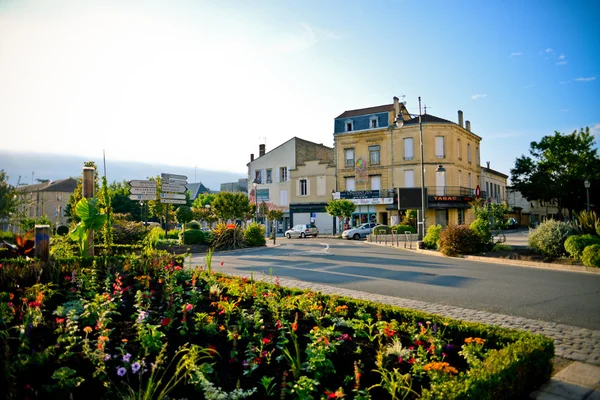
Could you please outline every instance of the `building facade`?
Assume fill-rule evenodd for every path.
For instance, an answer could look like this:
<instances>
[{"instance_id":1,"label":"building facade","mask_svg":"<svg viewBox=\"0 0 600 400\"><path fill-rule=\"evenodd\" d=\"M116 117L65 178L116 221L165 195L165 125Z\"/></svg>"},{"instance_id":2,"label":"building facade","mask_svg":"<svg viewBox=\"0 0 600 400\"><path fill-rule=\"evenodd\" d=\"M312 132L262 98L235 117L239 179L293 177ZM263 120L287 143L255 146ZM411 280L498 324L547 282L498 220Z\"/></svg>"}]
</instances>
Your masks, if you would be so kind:
<instances>
[{"instance_id":1,"label":"building facade","mask_svg":"<svg viewBox=\"0 0 600 400\"><path fill-rule=\"evenodd\" d=\"M30 218L35 218L47 216L55 226L69 224L65 215L65 209L69 201L71 195L77 187L77 181L72 178L65 179L18 187L18 194L21 198L19 210L21 214Z\"/></svg>"},{"instance_id":2,"label":"building facade","mask_svg":"<svg viewBox=\"0 0 600 400\"><path fill-rule=\"evenodd\" d=\"M386 105L346 111L334 119L334 129L337 187L335 198L347 198L358 206L350 224L355 225L365 222L376 222L388 225L400 222L400 215L408 209L419 209L398 200L396 194L404 189L421 188L421 160L424 168L424 186L426 190L426 225L437 224L445 225L449 223L459 224L472 222L474 217L469 204L476 195L486 196L484 189L476 190L480 181L481 171L479 158L481 138L472 132L469 120L463 127L463 113L459 110L457 123L428 114L416 117L409 114L404 104L394 97L394 103ZM420 143L421 132L423 139L423 160ZM401 121L401 128L394 124L396 120Z\"/></svg>"},{"instance_id":3,"label":"building facade","mask_svg":"<svg viewBox=\"0 0 600 400\"><path fill-rule=\"evenodd\" d=\"M264 144L259 145L259 157L255 159L254 154L250 154L250 161L247 165L248 171L248 191L251 203L258 204L264 202L268 205L276 207L282 211L284 215L277 227L278 234L284 231L291 225L290 206L295 184L292 180L292 170L296 170L298 166L303 166L306 162L315 160L327 162L332 158L332 148L295 137L268 152Z\"/></svg>"},{"instance_id":4,"label":"building facade","mask_svg":"<svg viewBox=\"0 0 600 400\"><path fill-rule=\"evenodd\" d=\"M499 172L490 168L490 162L486 162L486 167L481 166L481 187L487 194L487 199L488 203L503 204L507 204L507 181L508 175Z\"/></svg>"}]
</instances>

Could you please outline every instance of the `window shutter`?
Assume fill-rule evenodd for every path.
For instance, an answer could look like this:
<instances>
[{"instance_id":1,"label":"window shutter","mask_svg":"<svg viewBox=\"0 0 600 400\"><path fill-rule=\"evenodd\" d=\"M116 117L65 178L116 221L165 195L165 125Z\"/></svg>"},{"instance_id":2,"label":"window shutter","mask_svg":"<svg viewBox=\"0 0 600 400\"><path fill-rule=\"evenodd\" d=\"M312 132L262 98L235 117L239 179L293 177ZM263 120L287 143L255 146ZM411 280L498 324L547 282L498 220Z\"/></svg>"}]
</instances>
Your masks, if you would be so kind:
<instances>
[{"instance_id":1,"label":"window shutter","mask_svg":"<svg viewBox=\"0 0 600 400\"><path fill-rule=\"evenodd\" d=\"M306 181L306 195L309 196L310 194L310 183L311 179L307 178Z\"/></svg>"},{"instance_id":2,"label":"window shutter","mask_svg":"<svg viewBox=\"0 0 600 400\"><path fill-rule=\"evenodd\" d=\"M404 173L404 180L405 178L404 186L408 188L410 188L414 187L414 170L405 170Z\"/></svg>"},{"instance_id":3,"label":"window shutter","mask_svg":"<svg viewBox=\"0 0 600 400\"><path fill-rule=\"evenodd\" d=\"M280 203L279 205L283 206L287 206L288 204L287 194L287 190L280 190Z\"/></svg>"},{"instance_id":4,"label":"window shutter","mask_svg":"<svg viewBox=\"0 0 600 400\"><path fill-rule=\"evenodd\" d=\"M414 157L413 138L405 138L404 141L404 158L408 160L412 159Z\"/></svg>"},{"instance_id":5,"label":"window shutter","mask_svg":"<svg viewBox=\"0 0 600 400\"><path fill-rule=\"evenodd\" d=\"M444 158L444 137L442 136L437 136L435 137L436 157L439 158Z\"/></svg>"},{"instance_id":6,"label":"window shutter","mask_svg":"<svg viewBox=\"0 0 600 400\"><path fill-rule=\"evenodd\" d=\"M262 184L266 184L266 170L264 167L261 172L261 182Z\"/></svg>"},{"instance_id":7,"label":"window shutter","mask_svg":"<svg viewBox=\"0 0 600 400\"><path fill-rule=\"evenodd\" d=\"M250 186L256 177L256 173L254 169L251 170L250 178L250 182Z\"/></svg>"},{"instance_id":8,"label":"window shutter","mask_svg":"<svg viewBox=\"0 0 600 400\"><path fill-rule=\"evenodd\" d=\"M276 168L276 183L279 183L280 179L280 169L278 168Z\"/></svg>"},{"instance_id":9,"label":"window shutter","mask_svg":"<svg viewBox=\"0 0 600 400\"><path fill-rule=\"evenodd\" d=\"M296 196L300 196L301 195L300 188L300 179L297 179L296 182Z\"/></svg>"},{"instance_id":10,"label":"window shutter","mask_svg":"<svg viewBox=\"0 0 600 400\"><path fill-rule=\"evenodd\" d=\"M287 169L287 182L290 182L291 181L290 170L291 167L288 166Z\"/></svg>"},{"instance_id":11,"label":"window shutter","mask_svg":"<svg viewBox=\"0 0 600 400\"><path fill-rule=\"evenodd\" d=\"M436 172L436 195L441 196L445 195L445 173L443 172Z\"/></svg>"},{"instance_id":12,"label":"window shutter","mask_svg":"<svg viewBox=\"0 0 600 400\"><path fill-rule=\"evenodd\" d=\"M375 176L371 176L371 190L381 190L381 176L377 175L373 175Z\"/></svg>"}]
</instances>

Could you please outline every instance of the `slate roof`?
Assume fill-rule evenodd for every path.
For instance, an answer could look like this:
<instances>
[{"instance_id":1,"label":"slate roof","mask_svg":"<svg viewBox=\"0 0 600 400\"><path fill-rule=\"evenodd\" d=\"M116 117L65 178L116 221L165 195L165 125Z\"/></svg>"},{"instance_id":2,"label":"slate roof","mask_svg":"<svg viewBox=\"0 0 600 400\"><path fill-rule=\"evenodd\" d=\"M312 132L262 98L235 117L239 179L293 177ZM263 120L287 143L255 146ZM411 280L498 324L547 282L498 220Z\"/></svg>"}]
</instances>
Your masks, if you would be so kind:
<instances>
[{"instance_id":1,"label":"slate roof","mask_svg":"<svg viewBox=\"0 0 600 400\"><path fill-rule=\"evenodd\" d=\"M421 115L422 123L438 123L451 124L455 124L457 123L429 114L425 114ZM417 116L409 120L404 121L404 125L409 125L418 124L419 122L419 117Z\"/></svg>"},{"instance_id":2,"label":"slate roof","mask_svg":"<svg viewBox=\"0 0 600 400\"><path fill-rule=\"evenodd\" d=\"M335 119L344 118L348 118L356 116L366 115L384 112L389 112L394 110L394 104L387 104L384 105L372 107L346 111L337 117Z\"/></svg>"},{"instance_id":3,"label":"slate roof","mask_svg":"<svg viewBox=\"0 0 600 400\"><path fill-rule=\"evenodd\" d=\"M67 192L72 193L76 189L77 185L77 181L72 178L58 180L41 183L23 186L18 188L19 191L26 192L42 191L53 192Z\"/></svg>"},{"instance_id":4,"label":"slate roof","mask_svg":"<svg viewBox=\"0 0 600 400\"><path fill-rule=\"evenodd\" d=\"M205 187L201 182L196 182L198 183L190 183L186 184L186 188L190 191L191 195L190 197L192 201L196 199L200 194L207 193L212 193L212 191Z\"/></svg>"}]
</instances>

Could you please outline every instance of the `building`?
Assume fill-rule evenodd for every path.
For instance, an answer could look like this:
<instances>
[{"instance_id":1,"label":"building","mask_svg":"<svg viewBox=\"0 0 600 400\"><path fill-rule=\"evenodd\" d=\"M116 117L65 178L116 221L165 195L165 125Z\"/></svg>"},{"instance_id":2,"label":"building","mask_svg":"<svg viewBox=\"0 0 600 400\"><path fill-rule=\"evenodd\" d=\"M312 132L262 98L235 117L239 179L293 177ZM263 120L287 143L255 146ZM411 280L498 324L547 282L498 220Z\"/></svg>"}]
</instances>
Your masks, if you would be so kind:
<instances>
[{"instance_id":1,"label":"building","mask_svg":"<svg viewBox=\"0 0 600 400\"><path fill-rule=\"evenodd\" d=\"M67 218L64 213L71 195L77 187L77 181L72 178L65 179L18 187L18 194L21 198L21 204L18 211L25 216L31 218L37 218L46 215L55 226L66 224L68 223Z\"/></svg>"},{"instance_id":2,"label":"building","mask_svg":"<svg viewBox=\"0 0 600 400\"><path fill-rule=\"evenodd\" d=\"M423 144L424 185L427 192L426 225L470 223L474 218L469 204L477 194L476 189L480 181L481 170L479 164L481 138L472 132L469 120L463 125L463 112L458 110L458 123L427 114L416 116L410 115L404 104L395 96L393 104L345 111L334 120L334 143L336 163L337 191L334 198L345 198L355 202L358 206L351 222L354 226L368 221L394 225L399 222L400 214L409 209L419 209L421 202L419 197L419 206L398 201L395 194L405 188L421 188L421 161L420 132L422 128ZM395 125L396 118L403 123L400 128ZM480 191L480 196L486 196L485 191Z\"/></svg>"},{"instance_id":3,"label":"building","mask_svg":"<svg viewBox=\"0 0 600 400\"><path fill-rule=\"evenodd\" d=\"M185 185L187 189L190 193L190 198L192 202L201 194L210 193L214 193L214 192L204 186L201 182L196 182L198 183L189 183Z\"/></svg>"},{"instance_id":4,"label":"building","mask_svg":"<svg viewBox=\"0 0 600 400\"><path fill-rule=\"evenodd\" d=\"M223 192L239 192L248 193L248 179L246 178L242 178L244 179L240 179L236 182L221 183L220 187L220 191Z\"/></svg>"},{"instance_id":5,"label":"building","mask_svg":"<svg viewBox=\"0 0 600 400\"><path fill-rule=\"evenodd\" d=\"M507 181L508 175L499 172L490 168L490 162L488 161L486 167L481 166L481 181L480 185L487 195L487 199L488 203L503 204L507 204Z\"/></svg>"},{"instance_id":6,"label":"building","mask_svg":"<svg viewBox=\"0 0 600 400\"><path fill-rule=\"evenodd\" d=\"M518 191L509 188L507 191L507 203L512 210L508 217L514 217L520 226L536 226L545 221L551 219L557 219L559 216L559 210L555 201L546 202L539 200L528 200ZM568 210L564 209L562 215L568 215Z\"/></svg>"},{"instance_id":7,"label":"building","mask_svg":"<svg viewBox=\"0 0 600 400\"><path fill-rule=\"evenodd\" d=\"M332 160L332 148L295 137L266 153L266 144L259 144L259 157L255 159L254 154L250 154L250 161L247 165L248 171L248 191L251 203L258 204L264 202L271 207L276 207L284 213L283 219L277 226L278 234L283 232L291 226L290 202L294 194L293 189L297 183L292 181L292 171L304 166L310 161L325 161ZM303 188L296 188L295 193Z\"/></svg>"}]
</instances>

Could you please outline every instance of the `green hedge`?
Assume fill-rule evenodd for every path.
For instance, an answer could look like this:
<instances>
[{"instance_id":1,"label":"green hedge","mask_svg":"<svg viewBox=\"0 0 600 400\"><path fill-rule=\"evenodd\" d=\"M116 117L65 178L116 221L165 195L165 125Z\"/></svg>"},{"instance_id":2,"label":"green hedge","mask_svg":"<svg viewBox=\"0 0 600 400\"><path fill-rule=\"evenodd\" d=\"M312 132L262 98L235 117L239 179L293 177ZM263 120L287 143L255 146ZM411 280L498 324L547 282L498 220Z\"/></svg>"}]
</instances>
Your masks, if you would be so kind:
<instances>
[{"instance_id":1,"label":"green hedge","mask_svg":"<svg viewBox=\"0 0 600 400\"><path fill-rule=\"evenodd\" d=\"M595 244L600 244L600 237L594 235L587 234L583 235L574 235L567 238L564 244L564 248L571 257L577 259L581 259L584 249L589 246Z\"/></svg>"},{"instance_id":2,"label":"green hedge","mask_svg":"<svg viewBox=\"0 0 600 400\"><path fill-rule=\"evenodd\" d=\"M429 249L437 249L439 246L440 238L443 227L440 225L432 225L427 228L427 232L423 240L425 246Z\"/></svg>"},{"instance_id":3,"label":"green hedge","mask_svg":"<svg viewBox=\"0 0 600 400\"><path fill-rule=\"evenodd\" d=\"M186 229L199 230L201 230L201 224L197 221L192 221L186 224Z\"/></svg>"},{"instance_id":4,"label":"green hedge","mask_svg":"<svg viewBox=\"0 0 600 400\"><path fill-rule=\"evenodd\" d=\"M416 233L416 231L414 227L410 225L402 224L400 225L393 226L392 225L391 230L398 234L404 234L405 232Z\"/></svg>"},{"instance_id":5,"label":"green hedge","mask_svg":"<svg viewBox=\"0 0 600 400\"><path fill-rule=\"evenodd\" d=\"M600 268L600 244L594 244L586 247L583 251L582 260L585 266L592 267L596 267Z\"/></svg>"},{"instance_id":6,"label":"green hedge","mask_svg":"<svg viewBox=\"0 0 600 400\"><path fill-rule=\"evenodd\" d=\"M0 231L0 242L4 241L15 244L15 236L12 232L6 231ZM1 247L1 242L0 245Z\"/></svg>"},{"instance_id":7,"label":"green hedge","mask_svg":"<svg viewBox=\"0 0 600 400\"><path fill-rule=\"evenodd\" d=\"M374 227L372 233L375 235L391 234L391 229L389 226L385 225L379 225Z\"/></svg>"},{"instance_id":8,"label":"green hedge","mask_svg":"<svg viewBox=\"0 0 600 400\"><path fill-rule=\"evenodd\" d=\"M185 245L205 244L206 240L204 232L201 230L189 229L184 232L181 232L179 235L180 242L181 242Z\"/></svg>"}]
</instances>

